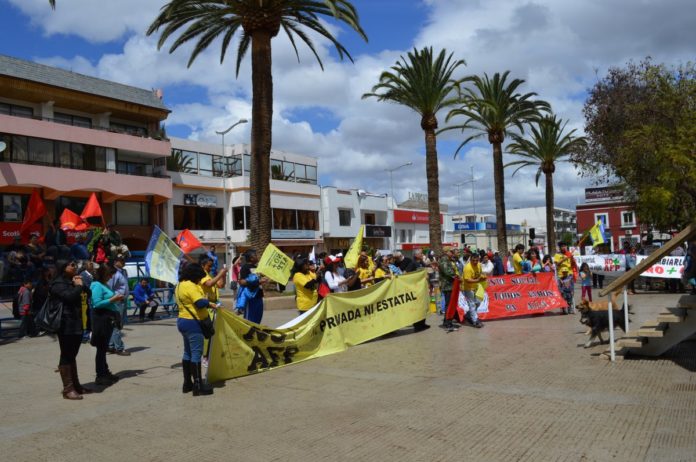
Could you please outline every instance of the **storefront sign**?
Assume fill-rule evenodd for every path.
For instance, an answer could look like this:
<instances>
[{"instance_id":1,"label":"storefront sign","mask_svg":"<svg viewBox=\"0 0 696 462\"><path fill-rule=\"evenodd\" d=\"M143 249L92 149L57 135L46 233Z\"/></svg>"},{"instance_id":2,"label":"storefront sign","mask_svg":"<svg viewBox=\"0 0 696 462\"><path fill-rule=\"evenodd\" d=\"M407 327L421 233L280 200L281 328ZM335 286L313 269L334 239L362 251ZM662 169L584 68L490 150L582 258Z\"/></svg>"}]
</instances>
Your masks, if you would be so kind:
<instances>
[{"instance_id":1,"label":"storefront sign","mask_svg":"<svg viewBox=\"0 0 696 462\"><path fill-rule=\"evenodd\" d=\"M429 224L429 212L408 210L394 210L394 222L399 223L416 223ZM442 223L443 219L442 214L440 214L440 222Z\"/></svg>"},{"instance_id":2,"label":"storefront sign","mask_svg":"<svg viewBox=\"0 0 696 462\"><path fill-rule=\"evenodd\" d=\"M271 230L271 239L315 239L315 231L311 230Z\"/></svg>"},{"instance_id":3,"label":"storefront sign","mask_svg":"<svg viewBox=\"0 0 696 462\"><path fill-rule=\"evenodd\" d=\"M623 190L619 187L614 186L610 187L586 188L585 191L585 200L588 202L619 201L624 199L624 195Z\"/></svg>"},{"instance_id":4,"label":"storefront sign","mask_svg":"<svg viewBox=\"0 0 696 462\"><path fill-rule=\"evenodd\" d=\"M493 230L497 230L497 224L493 222L477 222L475 223L455 223L454 230L457 231L472 231ZM521 225L511 224L507 224L506 229L510 231L521 231Z\"/></svg>"},{"instance_id":5,"label":"storefront sign","mask_svg":"<svg viewBox=\"0 0 696 462\"><path fill-rule=\"evenodd\" d=\"M20 232L21 222L0 222L0 245L6 245L13 244L15 238L20 237ZM22 244L28 243L30 235L34 234L40 236L42 235L42 224L36 223L29 227L27 232L21 237Z\"/></svg>"},{"instance_id":6,"label":"storefront sign","mask_svg":"<svg viewBox=\"0 0 696 462\"><path fill-rule=\"evenodd\" d=\"M184 205L194 205L200 207L217 207L217 197L215 196L200 194L184 194Z\"/></svg>"},{"instance_id":7,"label":"storefront sign","mask_svg":"<svg viewBox=\"0 0 696 462\"><path fill-rule=\"evenodd\" d=\"M371 225L365 225L365 237L383 238L387 237L391 237L391 226Z\"/></svg>"}]
</instances>

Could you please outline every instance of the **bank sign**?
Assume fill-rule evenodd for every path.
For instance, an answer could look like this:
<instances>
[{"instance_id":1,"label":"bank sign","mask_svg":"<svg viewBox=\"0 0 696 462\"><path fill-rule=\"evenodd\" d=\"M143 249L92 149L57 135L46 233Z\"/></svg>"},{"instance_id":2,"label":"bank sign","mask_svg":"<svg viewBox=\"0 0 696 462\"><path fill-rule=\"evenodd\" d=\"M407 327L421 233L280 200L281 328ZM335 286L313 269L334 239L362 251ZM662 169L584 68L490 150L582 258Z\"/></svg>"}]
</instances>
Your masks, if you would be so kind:
<instances>
[{"instance_id":1,"label":"bank sign","mask_svg":"<svg viewBox=\"0 0 696 462\"><path fill-rule=\"evenodd\" d=\"M492 222L478 222L474 223L454 223L454 231L474 231L497 230L497 224ZM506 229L510 231L521 231L521 225L507 224Z\"/></svg>"}]
</instances>

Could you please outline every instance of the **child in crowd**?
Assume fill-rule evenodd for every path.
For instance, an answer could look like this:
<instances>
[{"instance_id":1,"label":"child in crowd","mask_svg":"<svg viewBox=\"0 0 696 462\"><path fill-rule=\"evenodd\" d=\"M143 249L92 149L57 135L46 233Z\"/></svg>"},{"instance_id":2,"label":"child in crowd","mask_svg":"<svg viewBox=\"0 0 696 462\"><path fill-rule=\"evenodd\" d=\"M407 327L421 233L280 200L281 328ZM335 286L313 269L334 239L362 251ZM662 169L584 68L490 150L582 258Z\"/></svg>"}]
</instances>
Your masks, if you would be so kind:
<instances>
[{"instance_id":1,"label":"child in crowd","mask_svg":"<svg viewBox=\"0 0 696 462\"><path fill-rule=\"evenodd\" d=\"M563 314L573 313L575 312L574 303L574 292L573 275L567 269L563 269L562 275L559 279L560 290L562 295L564 299L568 304L568 308L563 308Z\"/></svg>"},{"instance_id":2,"label":"child in crowd","mask_svg":"<svg viewBox=\"0 0 696 462\"><path fill-rule=\"evenodd\" d=\"M586 262L581 264L580 271L580 276L582 292L581 293L581 297L583 300L586 299L592 302L592 274L590 270L589 266Z\"/></svg>"}]
</instances>

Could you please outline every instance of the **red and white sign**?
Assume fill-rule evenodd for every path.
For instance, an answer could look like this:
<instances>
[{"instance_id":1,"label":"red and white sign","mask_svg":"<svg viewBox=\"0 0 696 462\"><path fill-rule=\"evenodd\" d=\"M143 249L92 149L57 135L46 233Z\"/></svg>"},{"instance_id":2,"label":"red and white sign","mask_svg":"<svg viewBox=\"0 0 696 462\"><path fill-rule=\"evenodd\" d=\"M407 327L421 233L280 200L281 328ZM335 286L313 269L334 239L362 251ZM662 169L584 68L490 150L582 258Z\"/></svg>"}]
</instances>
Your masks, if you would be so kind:
<instances>
[{"instance_id":1,"label":"red and white sign","mask_svg":"<svg viewBox=\"0 0 696 462\"><path fill-rule=\"evenodd\" d=\"M0 245L8 245L13 243L15 238L20 236L20 228L22 224L21 222L0 222ZM41 237L42 233L42 225L39 223L35 223L27 227L27 231L21 236L21 243L26 245L29 241L30 235L35 234Z\"/></svg>"},{"instance_id":2,"label":"red and white sign","mask_svg":"<svg viewBox=\"0 0 696 462\"><path fill-rule=\"evenodd\" d=\"M412 210L405 210L394 210L394 222L399 223L414 223L429 224L429 212L418 211ZM443 217L440 213L440 223L444 222L443 221Z\"/></svg>"},{"instance_id":3,"label":"red and white sign","mask_svg":"<svg viewBox=\"0 0 696 462\"><path fill-rule=\"evenodd\" d=\"M424 249L430 247L430 243L402 243L401 246L401 250L407 250ZM456 242L450 243L442 243L442 247L448 247L459 248L460 243Z\"/></svg>"}]
</instances>

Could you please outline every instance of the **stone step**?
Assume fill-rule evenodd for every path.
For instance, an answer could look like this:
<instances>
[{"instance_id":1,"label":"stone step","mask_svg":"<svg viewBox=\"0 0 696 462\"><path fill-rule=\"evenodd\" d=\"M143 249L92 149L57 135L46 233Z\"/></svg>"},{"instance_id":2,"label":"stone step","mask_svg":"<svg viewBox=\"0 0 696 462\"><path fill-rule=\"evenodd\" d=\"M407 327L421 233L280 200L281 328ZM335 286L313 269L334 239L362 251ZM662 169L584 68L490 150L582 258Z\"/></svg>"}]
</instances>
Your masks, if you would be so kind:
<instances>
[{"instance_id":1,"label":"stone step","mask_svg":"<svg viewBox=\"0 0 696 462\"><path fill-rule=\"evenodd\" d=\"M663 323L676 323L684 321L686 314L686 309L682 308L667 308L666 311L660 312L657 318L657 321Z\"/></svg>"},{"instance_id":2,"label":"stone step","mask_svg":"<svg viewBox=\"0 0 696 462\"><path fill-rule=\"evenodd\" d=\"M624 360L626 355L628 352L628 348L618 348L618 346L615 350L615 359L616 361L620 361ZM611 360L611 354L610 350L605 351L599 355L600 358L606 360Z\"/></svg>"},{"instance_id":3,"label":"stone step","mask_svg":"<svg viewBox=\"0 0 696 462\"><path fill-rule=\"evenodd\" d=\"M655 320L649 320L651 321L646 321L642 324L640 328L653 328L659 326L661 323L659 321Z\"/></svg>"},{"instance_id":4,"label":"stone step","mask_svg":"<svg viewBox=\"0 0 696 462\"><path fill-rule=\"evenodd\" d=\"M647 338L639 336L634 337L624 337L620 339L616 343L617 348L639 348L643 346L648 340Z\"/></svg>"},{"instance_id":5,"label":"stone step","mask_svg":"<svg viewBox=\"0 0 696 462\"><path fill-rule=\"evenodd\" d=\"M638 335L644 337L655 337L659 338L664 336L664 333L666 328L666 324L655 323L658 325L651 326L647 326L644 324L638 331Z\"/></svg>"},{"instance_id":6,"label":"stone step","mask_svg":"<svg viewBox=\"0 0 696 462\"><path fill-rule=\"evenodd\" d=\"M679 298L678 305L679 308L692 309L696 309L696 295L685 295Z\"/></svg>"}]
</instances>

